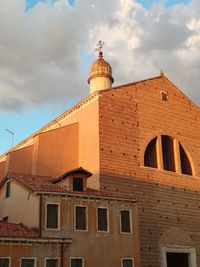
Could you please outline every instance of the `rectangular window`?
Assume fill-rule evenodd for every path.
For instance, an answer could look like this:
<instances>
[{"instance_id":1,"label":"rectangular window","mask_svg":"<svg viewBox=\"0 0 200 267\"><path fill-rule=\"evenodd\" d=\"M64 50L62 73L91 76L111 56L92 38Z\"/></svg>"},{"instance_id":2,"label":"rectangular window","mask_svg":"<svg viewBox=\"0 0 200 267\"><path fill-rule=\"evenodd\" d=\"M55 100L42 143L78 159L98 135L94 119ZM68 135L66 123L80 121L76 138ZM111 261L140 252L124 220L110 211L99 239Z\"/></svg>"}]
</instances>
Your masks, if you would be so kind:
<instances>
[{"instance_id":1,"label":"rectangular window","mask_svg":"<svg viewBox=\"0 0 200 267\"><path fill-rule=\"evenodd\" d=\"M98 231L106 231L104 232L108 231L108 223L107 212L107 208L99 208L97 209L98 223L98 228L97 226Z\"/></svg>"},{"instance_id":2,"label":"rectangular window","mask_svg":"<svg viewBox=\"0 0 200 267\"><path fill-rule=\"evenodd\" d=\"M121 210L121 232L126 233L130 233L131 231L131 224L130 215L130 211L128 210Z\"/></svg>"},{"instance_id":3,"label":"rectangular window","mask_svg":"<svg viewBox=\"0 0 200 267\"><path fill-rule=\"evenodd\" d=\"M83 267L84 266L83 263L83 259L81 258L71 258L70 261L70 267Z\"/></svg>"},{"instance_id":4,"label":"rectangular window","mask_svg":"<svg viewBox=\"0 0 200 267\"><path fill-rule=\"evenodd\" d=\"M7 181L6 185L6 189L5 196L6 198L10 197L11 191L11 181Z\"/></svg>"},{"instance_id":5,"label":"rectangular window","mask_svg":"<svg viewBox=\"0 0 200 267\"><path fill-rule=\"evenodd\" d=\"M75 217L75 229L78 230L87 230L87 224L86 211L86 207L80 206L76 206Z\"/></svg>"},{"instance_id":6,"label":"rectangular window","mask_svg":"<svg viewBox=\"0 0 200 267\"><path fill-rule=\"evenodd\" d=\"M58 267L59 265L59 260L57 259L46 259L46 263L45 267Z\"/></svg>"},{"instance_id":7,"label":"rectangular window","mask_svg":"<svg viewBox=\"0 0 200 267\"><path fill-rule=\"evenodd\" d=\"M0 258L0 267L9 267L9 260L10 262L9 258Z\"/></svg>"},{"instance_id":8,"label":"rectangular window","mask_svg":"<svg viewBox=\"0 0 200 267\"><path fill-rule=\"evenodd\" d=\"M83 178L73 178L73 191L83 191Z\"/></svg>"},{"instance_id":9,"label":"rectangular window","mask_svg":"<svg viewBox=\"0 0 200 267\"><path fill-rule=\"evenodd\" d=\"M25 258L27 259L21 259L21 267L35 267L35 259L31 259Z\"/></svg>"},{"instance_id":10,"label":"rectangular window","mask_svg":"<svg viewBox=\"0 0 200 267\"><path fill-rule=\"evenodd\" d=\"M46 215L46 228L49 229L58 229L59 227L59 205L57 204L47 204Z\"/></svg>"},{"instance_id":11,"label":"rectangular window","mask_svg":"<svg viewBox=\"0 0 200 267\"><path fill-rule=\"evenodd\" d=\"M134 267L133 259L122 259L122 267Z\"/></svg>"}]
</instances>

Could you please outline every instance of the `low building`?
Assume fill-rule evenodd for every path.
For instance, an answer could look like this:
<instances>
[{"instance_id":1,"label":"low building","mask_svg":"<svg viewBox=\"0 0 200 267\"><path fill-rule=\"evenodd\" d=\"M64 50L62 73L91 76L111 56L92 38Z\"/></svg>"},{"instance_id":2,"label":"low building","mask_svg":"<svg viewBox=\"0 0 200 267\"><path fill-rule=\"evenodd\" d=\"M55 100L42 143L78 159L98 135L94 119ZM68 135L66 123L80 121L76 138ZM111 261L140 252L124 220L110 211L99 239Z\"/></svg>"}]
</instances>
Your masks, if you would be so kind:
<instances>
[{"instance_id":1,"label":"low building","mask_svg":"<svg viewBox=\"0 0 200 267\"><path fill-rule=\"evenodd\" d=\"M79 167L78 169L70 171L57 178L12 173L6 176L1 182L0 195L0 213L2 220L0 223L0 267L18 266L23 267L62 267L105 266L109 263L109 266L140 266L138 231L138 222L136 205L136 201L130 196L91 189L87 187L87 178L93 174Z\"/></svg>"}]
</instances>

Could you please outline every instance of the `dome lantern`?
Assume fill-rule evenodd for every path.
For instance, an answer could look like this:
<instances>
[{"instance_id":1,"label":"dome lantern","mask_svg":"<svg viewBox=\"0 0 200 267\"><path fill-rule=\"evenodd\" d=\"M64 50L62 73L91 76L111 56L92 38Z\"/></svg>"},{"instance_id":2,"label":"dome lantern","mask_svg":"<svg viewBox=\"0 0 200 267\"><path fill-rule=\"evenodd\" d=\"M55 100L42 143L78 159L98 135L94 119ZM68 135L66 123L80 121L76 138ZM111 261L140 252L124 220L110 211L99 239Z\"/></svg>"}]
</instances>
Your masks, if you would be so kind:
<instances>
[{"instance_id":1,"label":"dome lantern","mask_svg":"<svg viewBox=\"0 0 200 267\"><path fill-rule=\"evenodd\" d=\"M91 66L89 75L88 82L90 86L90 94L96 91L99 91L103 89L110 88L111 88L112 84L114 81L113 77L112 76L112 69L109 63L103 59L103 53L101 50L103 46L103 42L101 41L100 40L97 46L98 46L98 58L96 61L95 60Z\"/></svg>"}]
</instances>

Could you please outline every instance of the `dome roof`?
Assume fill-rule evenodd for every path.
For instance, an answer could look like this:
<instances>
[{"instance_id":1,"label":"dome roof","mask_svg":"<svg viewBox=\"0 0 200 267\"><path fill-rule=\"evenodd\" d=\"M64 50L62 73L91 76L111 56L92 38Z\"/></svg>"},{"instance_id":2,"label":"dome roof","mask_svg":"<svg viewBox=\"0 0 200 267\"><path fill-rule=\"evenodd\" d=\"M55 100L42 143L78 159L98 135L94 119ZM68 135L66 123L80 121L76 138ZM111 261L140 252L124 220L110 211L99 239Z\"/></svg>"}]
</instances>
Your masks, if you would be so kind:
<instances>
[{"instance_id":1,"label":"dome roof","mask_svg":"<svg viewBox=\"0 0 200 267\"><path fill-rule=\"evenodd\" d=\"M88 81L89 84L90 82L90 80L96 77L105 77L109 78L112 82L113 84L114 80L112 76L112 69L109 63L103 59L103 52L101 51L99 51L99 57L96 61L95 60L91 66Z\"/></svg>"}]
</instances>

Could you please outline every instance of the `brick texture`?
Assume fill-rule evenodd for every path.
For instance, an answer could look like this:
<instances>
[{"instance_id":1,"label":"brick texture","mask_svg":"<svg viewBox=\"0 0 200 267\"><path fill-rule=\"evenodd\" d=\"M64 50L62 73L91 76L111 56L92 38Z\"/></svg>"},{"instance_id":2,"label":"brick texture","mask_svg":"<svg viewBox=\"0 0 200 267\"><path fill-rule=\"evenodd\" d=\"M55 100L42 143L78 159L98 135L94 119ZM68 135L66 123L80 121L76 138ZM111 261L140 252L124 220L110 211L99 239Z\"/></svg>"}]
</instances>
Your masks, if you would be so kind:
<instances>
[{"instance_id":1,"label":"brick texture","mask_svg":"<svg viewBox=\"0 0 200 267\"><path fill-rule=\"evenodd\" d=\"M116 192L132 194L138 201L140 241L142 265L144 267L157 267L161 265L161 257L160 246L165 243L169 245L186 245L195 246L197 257L197 266L200 266L200 238L199 234L200 208L200 181L199 177L200 153L200 143L199 139L200 125L200 110L176 87L166 77L160 76L159 77L141 82L122 86L115 89L102 91L99 102L100 134L100 188L106 190L112 190ZM177 139L189 153L194 170L194 176L184 175L173 172L144 167L144 158L145 148L152 138L160 135L168 135ZM164 102L161 98L161 91L168 92L168 100ZM176 228L177 239L167 235L174 230ZM183 231L189 237L184 239L180 237Z\"/></svg>"}]
</instances>

